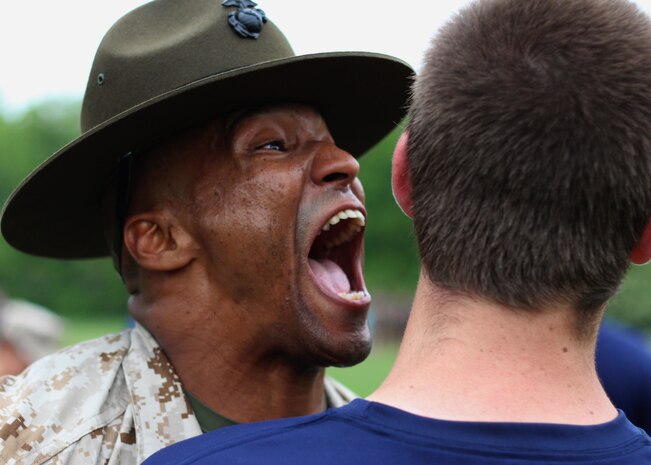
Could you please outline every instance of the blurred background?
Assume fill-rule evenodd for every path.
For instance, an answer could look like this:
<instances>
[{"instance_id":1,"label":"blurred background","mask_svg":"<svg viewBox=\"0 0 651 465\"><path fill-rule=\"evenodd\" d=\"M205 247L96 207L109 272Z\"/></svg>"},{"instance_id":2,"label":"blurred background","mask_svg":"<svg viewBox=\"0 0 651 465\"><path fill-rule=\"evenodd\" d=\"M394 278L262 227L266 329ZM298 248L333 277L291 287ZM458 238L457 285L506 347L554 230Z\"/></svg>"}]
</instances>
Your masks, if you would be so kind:
<instances>
[{"instance_id":1,"label":"blurred background","mask_svg":"<svg viewBox=\"0 0 651 465\"><path fill-rule=\"evenodd\" d=\"M11 192L32 169L79 134L78 118L81 100L94 53L104 32L123 14L144 2L137 0L116 0L109 2L94 0L65 0L61 2L23 0L0 3L0 204L4 202ZM395 205L389 185L391 154L399 133L398 129L361 159L361 177L366 190L369 219L366 234L366 281L374 299L371 317L376 342L372 355L361 366L344 370L336 369L331 372L362 395L371 392L388 371L404 326L418 274L416 247L409 222ZM435 30L466 1L434 2L430 0L361 2L333 0L304 2L296 0L269 0L259 5L286 34L298 53L338 50L370 50L398 56L419 70L422 54ZM122 329L127 325L126 296L119 278L108 260L60 261L29 256L15 251L0 239L0 287L9 297L27 300L48 308L66 319L66 329L61 344L66 345ZM611 317L646 334L651 332L651 271L650 267L632 267L618 297L610 304L608 312ZM651 0L635 2L647 11L651 11Z\"/></svg>"}]
</instances>

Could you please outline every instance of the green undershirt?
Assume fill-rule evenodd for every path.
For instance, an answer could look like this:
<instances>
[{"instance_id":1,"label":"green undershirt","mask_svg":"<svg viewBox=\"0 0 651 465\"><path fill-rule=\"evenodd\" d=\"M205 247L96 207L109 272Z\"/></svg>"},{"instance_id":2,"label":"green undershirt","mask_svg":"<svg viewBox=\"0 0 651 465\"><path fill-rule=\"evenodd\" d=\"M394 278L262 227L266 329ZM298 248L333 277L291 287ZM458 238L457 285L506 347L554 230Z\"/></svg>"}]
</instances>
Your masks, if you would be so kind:
<instances>
[{"instance_id":1,"label":"green undershirt","mask_svg":"<svg viewBox=\"0 0 651 465\"><path fill-rule=\"evenodd\" d=\"M221 415L206 405L187 390L184 390L194 412L201 429L204 433L222 428L223 427L235 425L238 423Z\"/></svg>"},{"instance_id":2,"label":"green undershirt","mask_svg":"<svg viewBox=\"0 0 651 465\"><path fill-rule=\"evenodd\" d=\"M238 423L228 418L223 416L206 405L200 400L194 396L191 392L184 390L194 412L201 429L204 433L222 428L228 426L237 425ZM326 395L326 408L330 408L331 406L328 398Z\"/></svg>"}]
</instances>

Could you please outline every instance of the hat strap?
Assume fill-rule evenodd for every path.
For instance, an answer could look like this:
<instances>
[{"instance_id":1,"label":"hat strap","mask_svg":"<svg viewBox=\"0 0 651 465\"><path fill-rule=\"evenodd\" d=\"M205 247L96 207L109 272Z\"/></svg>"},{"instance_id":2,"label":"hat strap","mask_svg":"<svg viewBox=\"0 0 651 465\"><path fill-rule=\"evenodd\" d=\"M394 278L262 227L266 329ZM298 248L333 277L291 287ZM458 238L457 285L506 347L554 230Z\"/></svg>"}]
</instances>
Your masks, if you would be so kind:
<instances>
[{"instance_id":1,"label":"hat strap","mask_svg":"<svg viewBox=\"0 0 651 465\"><path fill-rule=\"evenodd\" d=\"M121 264L122 266L123 232L129 207L131 191L132 178L133 156L133 152L129 152L121 157L118 163L117 185L117 189L115 209L115 225L113 233L113 240L112 255L114 266L122 278Z\"/></svg>"}]
</instances>

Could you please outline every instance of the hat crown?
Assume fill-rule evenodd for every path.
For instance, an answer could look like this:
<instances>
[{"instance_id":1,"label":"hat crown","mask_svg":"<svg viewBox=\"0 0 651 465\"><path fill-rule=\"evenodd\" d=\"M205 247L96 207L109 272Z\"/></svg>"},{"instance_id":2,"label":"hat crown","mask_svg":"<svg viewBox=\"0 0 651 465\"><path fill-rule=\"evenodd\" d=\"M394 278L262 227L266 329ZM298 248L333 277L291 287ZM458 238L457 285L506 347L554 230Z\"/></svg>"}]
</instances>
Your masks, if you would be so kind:
<instances>
[{"instance_id":1,"label":"hat crown","mask_svg":"<svg viewBox=\"0 0 651 465\"><path fill-rule=\"evenodd\" d=\"M241 37L229 24L228 17L230 12L237 11L237 7L223 7L219 0L155 0L132 11L117 21L104 37L97 51L88 81L81 112L81 130L84 132L135 106L192 82L232 70L277 59L292 57L294 53L286 38L274 24L267 20L257 39Z\"/></svg>"}]
</instances>

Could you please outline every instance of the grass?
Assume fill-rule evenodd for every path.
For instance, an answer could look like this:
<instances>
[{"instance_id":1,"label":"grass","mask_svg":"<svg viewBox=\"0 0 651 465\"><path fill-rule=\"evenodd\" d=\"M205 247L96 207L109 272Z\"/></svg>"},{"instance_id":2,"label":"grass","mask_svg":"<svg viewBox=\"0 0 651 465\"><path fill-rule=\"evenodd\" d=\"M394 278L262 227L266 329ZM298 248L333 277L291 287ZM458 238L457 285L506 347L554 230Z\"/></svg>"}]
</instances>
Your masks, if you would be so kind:
<instances>
[{"instance_id":1,"label":"grass","mask_svg":"<svg viewBox=\"0 0 651 465\"><path fill-rule=\"evenodd\" d=\"M336 379L361 396L366 396L375 390L386 376L395 359L397 352L397 345L387 345L375 346L368 358L362 363L354 367L346 368L328 368L328 375ZM126 318L68 319L67 330L64 337L64 347L111 333L119 332L127 326Z\"/></svg>"},{"instance_id":2,"label":"grass","mask_svg":"<svg viewBox=\"0 0 651 465\"><path fill-rule=\"evenodd\" d=\"M62 345L67 346L108 334L118 332L127 327L127 316L123 318L104 318L82 319L68 319Z\"/></svg>"},{"instance_id":3,"label":"grass","mask_svg":"<svg viewBox=\"0 0 651 465\"><path fill-rule=\"evenodd\" d=\"M390 344L375 346L366 360L360 364L349 368L328 368L327 374L336 379L362 397L366 396L374 391L386 376L394 362L397 354L397 345Z\"/></svg>"}]
</instances>

